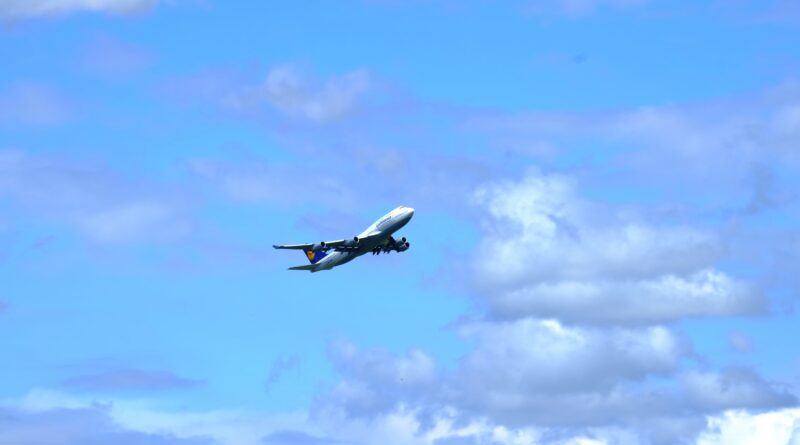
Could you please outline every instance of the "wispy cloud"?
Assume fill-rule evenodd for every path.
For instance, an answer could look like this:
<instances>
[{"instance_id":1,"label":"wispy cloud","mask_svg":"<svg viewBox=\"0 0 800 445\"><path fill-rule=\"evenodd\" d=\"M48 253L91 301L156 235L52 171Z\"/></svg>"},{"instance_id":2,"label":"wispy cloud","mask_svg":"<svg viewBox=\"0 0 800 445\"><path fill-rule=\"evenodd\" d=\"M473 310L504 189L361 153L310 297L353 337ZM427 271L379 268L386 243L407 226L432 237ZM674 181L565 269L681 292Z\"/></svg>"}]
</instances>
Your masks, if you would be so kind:
<instances>
[{"instance_id":1,"label":"wispy cloud","mask_svg":"<svg viewBox=\"0 0 800 445\"><path fill-rule=\"evenodd\" d=\"M153 371L129 368L120 368L92 374L79 375L65 380L63 384L67 387L80 390L93 391L122 391L131 390L156 391L178 389L186 389L196 387L202 384L201 380L190 379L178 376L168 371Z\"/></svg>"},{"instance_id":2,"label":"wispy cloud","mask_svg":"<svg viewBox=\"0 0 800 445\"><path fill-rule=\"evenodd\" d=\"M102 406L89 406L77 408L56 408L40 411L23 410L13 407L0 407L0 443L13 444L100 443L106 444L111 443L119 445L133 445L145 443L156 445L209 445L217 443L209 438L198 437L180 438L168 433L148 433L124 428L114 422L106 408Z\"/></svg>"},{"instance_id":3,"label":"wispy cloud","mask_svg":"<svg viewBox=\"0 0 800 445\"><path fill-rule=\"evenodd\" d=\"M188 232L190 226L182 211L183 207L178 198L180 192L174 188L165 193L169 186L152 184L129 178L109 166L92 162L79 162L43 155L33 155L22 151L0 150L0 196L4 196L21 209L72 226L89 239L98 243L121 243L140 240L166 240L179 238Z\"/></svg>"},{"instance_id":4,"label":"wispy cloud","mask_svg":"<svg viewBox=\"0 0 800 445\"><path fill-rule=\"evenodd\" d=\"M325 208L332 208L341 213L351 212L355 203L362 207L370 204L395 205L399 202L413 202L417 205L465 207L464 197L478 183L498 174L496 155L483 152L465 153L443 149L431 133L429 120L441 120L440 110L420 103L399 89L369 72L357 69L321 78L309 74L294 65L284 65L269 69L266 81L260 81L235 70L209 70L162 83L159 88L163 96L182 105L211 107L226 116L265 126L270 134L290 156L304 159L300 167L295 160L275 162L267 157L254 159L194 159L187 164L190 171L218 186L228 198L241 202L303 203L312 201ZM460 116L460 112L448 109L445 117L448 127Z\"/></svg>"},{"instance_id":5,"label":"wispy cloud","mask_svg":"<svg viewBox=\"0 0 800 445\"><path fill-rule=\"evenodd\" d=\"M747 353L752 352L754 347L752 338L746 333L738 330L730 333L729 338L729 342L731 347L736 351L742 353Z\"/></svg>"},{"instance_id":6,"label":"wispy cloud","mask_svg":"<svg viewBox=\"0 0 800 445\"><path fill-rule=\"evenodd\" d=\"M260 202L271 202L283 205L297 205L322 202L335 203L341 208L353 208L357 202L354 192L347 183L342 182L339 175L327 173L309 167L265 162L233 162L210 159L193 159L187 165L190 172L218 187L227 197L235 201L255 203Z\"/></svg>"},{"instance_id":7,"label":"wispy cloud","mask_svg":"<svg viewBox=\"0 0 800 445\"><path fill-rule=\"evenodd\" d=\"M564 15L574 17L584 16L604 10L627 11L647 4L651 0L547 0L543 1L539 0L523 1L523 10L528 13L552 15Z\"/></svg>"},{"instance_id":8,"label":"wispy cloud","mask_svg":"<svg viewBox=\"0 0 800 445\"><path fill-rule=\"evenodd\" d=\"M32 125L37 126L44 126L61 124L66 122L75 114L75 106L60 93L51 87L36 83L28 82L15 83L0 91L0 126Z\"/></svg>"},{"instance_id":9,"label":"wispy cloud","mask_svg":"<svg viewBox=\"0 0 800 445\"><path fill-rule=\"evenodd\" d=\"M369 73L364 70L351 71L340 76L330 78L322 82L317 82L303 75L298 68L291 66L279 66L270 70L264 82L259 86L251 88L231 97L231 105L245 109L265 103L287 116L322 123L339 119L354 111L357 105L357 100L369 89L372 82Z\"/></svg>"},{"instance_id":10,"label":"wispy cloud","mask_svg":"<svg viewBox=\"0 0 800 445\"><path fill-rule=\"evenodd\" d=\"M0 405L0 443L25 443L23 439L34 438L41 444L64 443L128 443L110 440L116 437L138 439L138 443L173 445L194 445L207 444L230 445L262 445L262 438L277 432L289 429L318 435L307 422L306 413L290 413L270 415L258 411L236 410L166 410L153 400L109 397L101 394L79 395L44 389L34 389L19 399L3 400ZM63 422L65 414L78 414L77 418L83 422Z\"/></svg>"},{"instance_id":11,"label":"wispy cloud","mask_svg":"<svg viewBox=\"0 0 800 445\"><path fill-rule=\"evenodd\" d=\"M292 371L301 365L302 361L298 355L288 355L286 356L281 356L274 360L269 370L266 381L266 386L268 389L277 383L288 372Z\"/></svg>"},{"instance_id":12,"label":"wispy cloud","mask_svg":"<svg viewBox=\"0 0 800 445\"><path fill-rule=\"evenodd\" d=\"M273 433L265 437L263 440L263 445L330 445L343 444L345 443L335 440L316 436L299 431L286 430Z\"/></svg>"},{"instance_id":13,"label":"wispy cloud","mask_svg":"<svg viewBox=\"0 0 800 445\"><path fill-rule=\"evenodd\" d=\"M585 112L558 112L536 111L517 113L470 113L464 121L465 128L487 135L493 147L500 148L510 140L546 143L559 149L556 158L567 156L578 157L591 155L581 143L590 140L602 145L607 165L618 169L622 173L666 181L679 182L689 180L728 186L750 174L755 163L767 168L776 161L797 167L800 160L794 148L800 139L800 82L789 80L754 93L731 98L678 105L650 106L618 110L605 110ZM664 165L676 166L676 169L663 169Z\"/></svg>"},{"instance_id":14,"label":"wispy cloud","mask_svg":"<svg viewBox=\"0 0 800 445\"><path fill-rule=\"evenodd\" d=\"M323 78L318 77L296 65L287 64L273 67L257 75L234 70L208 70L190 75L166 80L158 88L169 97L187 102L205 101L224 110L246 116L255 116L264 120L284 120L300 125L316 126L335 123L344 120L360 111L371 94L378 92L378 82L370 72L364 69L357 69Z\"/></svg>"},{"instance_id":15,"label":"wispy cloud","mask_svg":"<svg viewBox=\"0 0 800 445\"><path fill-rule=\"evenodd\" d=\"M92 74L115 77L122 77L137 73L146 68L151 62L153 58L152 54L143 48L108 35L101 34L91 38L81 52L79 59L80 67Z\"/></svg>"},{"instance_id":16,"label":"wispy cloud","mask_svg":"<svg viewBox=\"0 0 800 445\"><path fill-rule=\"evenodd\" d=\"M0 4L0 19L9 20L17 20L57 16L80 12L90 12L120 14L129 14L143 11L153 6L157 0L6 0Z\"/></svg>"}]
</instances>

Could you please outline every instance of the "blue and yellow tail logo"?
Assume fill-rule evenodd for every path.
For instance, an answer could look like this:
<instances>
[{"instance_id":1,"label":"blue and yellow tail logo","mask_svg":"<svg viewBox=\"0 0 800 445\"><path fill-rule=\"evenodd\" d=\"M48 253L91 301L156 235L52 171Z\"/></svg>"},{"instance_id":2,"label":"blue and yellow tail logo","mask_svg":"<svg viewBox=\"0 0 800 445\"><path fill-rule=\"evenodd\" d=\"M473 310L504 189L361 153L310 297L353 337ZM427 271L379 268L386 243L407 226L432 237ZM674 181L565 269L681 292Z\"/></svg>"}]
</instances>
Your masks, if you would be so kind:
<instances>
[{"instance_id":1,"label":"blue and yellow tail logo","mask_svg":"<svg viewBox=\"0 0 800 445\"><path fill-rule=\"evenodd\" d=\"M322 250L306 250L305 253L308 259L311 263L311 264L315 264L327 256L326 252Z\"/></svg>"}]
</instances>

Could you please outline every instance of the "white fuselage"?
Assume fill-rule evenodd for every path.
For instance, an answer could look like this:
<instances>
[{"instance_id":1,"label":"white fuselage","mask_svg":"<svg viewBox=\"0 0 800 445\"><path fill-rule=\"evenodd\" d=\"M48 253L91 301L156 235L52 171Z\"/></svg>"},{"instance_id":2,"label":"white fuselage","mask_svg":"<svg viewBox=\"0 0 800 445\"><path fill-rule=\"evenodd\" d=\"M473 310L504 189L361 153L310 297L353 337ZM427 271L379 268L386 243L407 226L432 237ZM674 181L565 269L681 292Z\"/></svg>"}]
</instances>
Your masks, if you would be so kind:
<instances>
[{"instance_id":1,"label":"white fuselage","mask_svg":"<svg viewBox=\"0 0 800 445\"><path fill-rule=\"evenodd\" d=\"M312 271L327 270L350 261L368 252L372 251L375 247L386 245L389 241L389 237L408 223L414 215L414 209L409 207L401 206L396 208L379 219L358 235L359 242L357 248L353 250L339 251L335 251L331 253L317 263Z\"/></svg>"}]
</instances>

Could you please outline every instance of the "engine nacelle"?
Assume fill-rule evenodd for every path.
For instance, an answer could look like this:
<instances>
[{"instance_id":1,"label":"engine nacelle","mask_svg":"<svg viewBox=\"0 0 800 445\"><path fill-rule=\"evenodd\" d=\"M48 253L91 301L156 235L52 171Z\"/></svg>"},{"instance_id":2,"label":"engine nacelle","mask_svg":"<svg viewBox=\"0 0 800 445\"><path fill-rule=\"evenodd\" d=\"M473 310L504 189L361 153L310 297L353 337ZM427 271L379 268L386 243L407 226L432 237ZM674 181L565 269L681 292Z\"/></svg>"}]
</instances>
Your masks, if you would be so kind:
<instances>
[{"instance_id":1,"label":"engine nacelle","mask_svg":"<svg viewBox=\"0 0 800 445\"><path fill-rule=\"evenodd\" d=\"M312 245L311 250L316 251L325 250L327 247L325 242L323 240L322 242L315 244Z\"/></svg>"},{"instance_id":2,"label":"engine nacelle","mask_svg":"<svg viewBox=\"0 0 800 445\"><path fill-rule=\"evenodd\" d=\"M346 240L343 245L346 247L350 248L355 247L358 245L359 239L356 235L352 240Z\"/></svg>"},{"instance_id":3,"label":"engine nacelle","mask_svg":"<svg viewBox=\"0 0 800 445\"><path fill-rule=\"evenodd\" d=\"M397 243L396 248L397 251L400 252L406 251L410 247L410 243L406 241L401 242Z\"/></svg>"}]
</instances>

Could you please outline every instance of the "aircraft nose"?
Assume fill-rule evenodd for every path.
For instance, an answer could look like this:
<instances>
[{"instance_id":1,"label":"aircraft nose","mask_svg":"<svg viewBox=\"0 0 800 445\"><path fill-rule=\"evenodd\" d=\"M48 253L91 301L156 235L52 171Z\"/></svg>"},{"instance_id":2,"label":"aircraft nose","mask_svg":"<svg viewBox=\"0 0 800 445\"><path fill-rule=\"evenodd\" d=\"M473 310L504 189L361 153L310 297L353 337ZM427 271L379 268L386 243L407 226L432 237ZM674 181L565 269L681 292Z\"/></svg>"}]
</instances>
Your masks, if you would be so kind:
<instances>
[{"instance_id":1,"label":"aircraft nose","mask_svg":"<svg viewBox=\"0 0 800 445\"><path fill-rule=\"evenodd\" d=\"M408 207L407 210L407 214L409 219L414 215L414 211L416 211L412 208Z\"/></svg>"}]
</instances>

